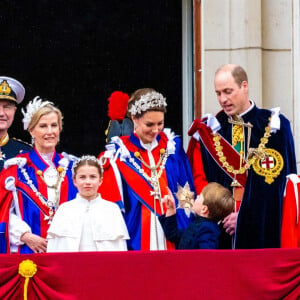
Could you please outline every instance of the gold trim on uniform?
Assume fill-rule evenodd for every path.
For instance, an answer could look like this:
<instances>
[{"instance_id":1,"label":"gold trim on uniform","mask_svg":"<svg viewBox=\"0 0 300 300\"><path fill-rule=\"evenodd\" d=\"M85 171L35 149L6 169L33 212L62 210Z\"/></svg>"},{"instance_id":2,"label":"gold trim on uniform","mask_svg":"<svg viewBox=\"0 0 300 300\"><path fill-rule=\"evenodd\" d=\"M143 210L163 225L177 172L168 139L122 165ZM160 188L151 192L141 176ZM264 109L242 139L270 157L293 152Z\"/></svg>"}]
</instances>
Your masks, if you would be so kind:
<instances>
[{"instance_id":1,"label":"gold trim on uniform","mask_svg":"<svg viewBox=\"0 0 300 300\"><path fill-rule=\"evenodd\" d=\"M0 147L6 145L8 143L9 139L9 135L7 133L4 137L0 138Z\"/></svg>"},{"instance_id":2,"label":"gold trim on uniform","mask_svg":"<svg viewBox=\"0 0 300 300\"><path fill-rule=\"evenodd\" d=\"M265 158L260 158L255 161L253 165L253 168L256 173L257 174L265 177L265 182L269 184L273 183L275 178L277 178L282 170L284 166L284 161L282 156L279 152L274 149L269 148L265 148L264 151L266 155ZM273 159L269 162L268 162L271 166L267 168L263 167L262 164L262 159L263 161L270 158L272 158Z\"/></svg>"}]
</instances>

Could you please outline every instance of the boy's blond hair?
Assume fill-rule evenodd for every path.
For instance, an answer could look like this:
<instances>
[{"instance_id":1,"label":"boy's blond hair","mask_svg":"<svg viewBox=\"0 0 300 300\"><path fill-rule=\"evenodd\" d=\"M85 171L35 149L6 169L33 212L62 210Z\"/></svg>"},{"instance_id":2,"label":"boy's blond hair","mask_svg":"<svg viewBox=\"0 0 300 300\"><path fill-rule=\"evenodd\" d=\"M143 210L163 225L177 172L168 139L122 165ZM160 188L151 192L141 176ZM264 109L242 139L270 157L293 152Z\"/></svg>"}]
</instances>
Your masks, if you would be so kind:
<instances>
[{"instance_id":1,"label":"boy's blond hair","mask_svg":"<svg viewBox=\"0 0 300 300\"><path fill-rule=\"evenodd\" d=\"M217 222L223 219L228 215L234 210L234 199L230 190L215 182L211 182L202 189L203 200L203 204L207 206L209 211L209 218Z\"/></svg>"}]
</instances>

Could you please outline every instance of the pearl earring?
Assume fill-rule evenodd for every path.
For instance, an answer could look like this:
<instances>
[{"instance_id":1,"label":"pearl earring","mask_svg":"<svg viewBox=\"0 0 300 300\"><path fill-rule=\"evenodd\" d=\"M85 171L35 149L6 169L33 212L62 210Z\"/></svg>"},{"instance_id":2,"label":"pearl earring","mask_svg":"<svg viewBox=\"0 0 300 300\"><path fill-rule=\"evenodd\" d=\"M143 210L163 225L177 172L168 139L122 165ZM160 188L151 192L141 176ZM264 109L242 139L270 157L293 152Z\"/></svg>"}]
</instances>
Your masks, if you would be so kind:
<instances>
[{"instance_id":1,"label":"pearl earring","mask_svg":"<svg viewBox=\"0 0 300 300\"><path fill-rule=\"evenodd\" d=\"M35 141L35 139L33 135L31 138L31 144L34 145Z\"/></svg>"}]
</instances>

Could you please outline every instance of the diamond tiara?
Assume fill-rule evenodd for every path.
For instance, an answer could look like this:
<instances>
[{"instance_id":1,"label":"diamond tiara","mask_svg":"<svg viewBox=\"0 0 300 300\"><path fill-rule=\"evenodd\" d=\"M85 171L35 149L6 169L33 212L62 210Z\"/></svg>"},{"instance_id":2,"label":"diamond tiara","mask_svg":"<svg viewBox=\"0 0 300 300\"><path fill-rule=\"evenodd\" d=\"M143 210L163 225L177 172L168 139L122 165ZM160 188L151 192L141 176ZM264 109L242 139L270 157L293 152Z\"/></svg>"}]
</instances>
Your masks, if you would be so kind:
<instances>
[{"instance_id":1,"label":"diamond tiara","mask_svg":"<svg viewBox=\"0 0 300 300\"><path fill-rule=\"evenodd\" d=\"M130 109L128 110L131 115L135 116L135 115L148 110L152 108L161 107L165 107L167 106L166 99L163 95L157 92L153 91L144 95L132 105Z\"/></svg>"}]
</instances>

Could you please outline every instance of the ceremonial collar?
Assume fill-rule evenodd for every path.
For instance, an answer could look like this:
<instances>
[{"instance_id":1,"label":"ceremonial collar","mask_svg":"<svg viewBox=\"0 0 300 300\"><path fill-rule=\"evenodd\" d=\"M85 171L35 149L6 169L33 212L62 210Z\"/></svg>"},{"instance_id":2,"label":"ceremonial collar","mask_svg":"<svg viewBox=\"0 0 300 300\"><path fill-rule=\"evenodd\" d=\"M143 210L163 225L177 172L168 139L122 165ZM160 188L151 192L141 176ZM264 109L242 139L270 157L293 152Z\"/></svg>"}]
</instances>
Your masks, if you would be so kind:
<instances>
[{"instance_id":1,"label":"ceremonial collar","mask_svg":"<svg viewBox=\"0 0 300 300\"><path fill-rule=\"evenodd\" d=\"M277 107L267 111L270 111L271 122L270 123L271 131L272 133L276 133L276 131L280 129L281 125L280 117L280 109L281 108ZM252 100L251 103L251 107L247 110L238 116L241 117L244 123L248 123L251 119L252 123L255 118L256 120L256 117L258 109L254 102Z\"/></svg>"}]
</instances>

